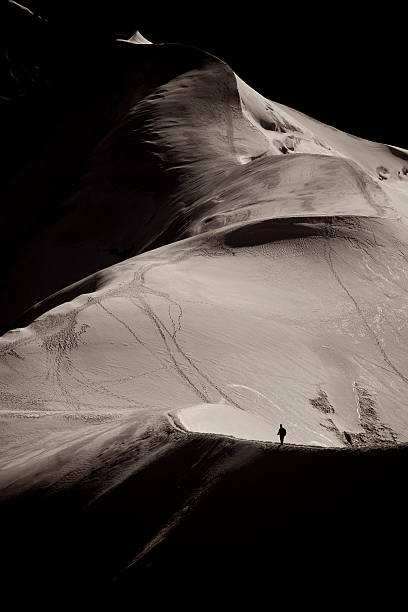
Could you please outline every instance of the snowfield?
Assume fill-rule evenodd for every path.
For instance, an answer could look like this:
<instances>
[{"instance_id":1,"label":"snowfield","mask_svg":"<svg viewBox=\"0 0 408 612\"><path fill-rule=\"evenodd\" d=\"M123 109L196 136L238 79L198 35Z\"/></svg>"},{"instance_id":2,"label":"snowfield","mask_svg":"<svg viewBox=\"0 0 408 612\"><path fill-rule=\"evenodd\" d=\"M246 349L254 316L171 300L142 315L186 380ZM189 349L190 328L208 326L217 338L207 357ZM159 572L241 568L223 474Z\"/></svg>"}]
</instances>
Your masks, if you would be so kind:
<instances>
[{"instance_id":1,"label":"snowfield","mask_svg":"<svg viewBox=\"0 0 408 612\"><path fill-rule=\"evenodd\" d=\"M17 465L24 472L41 457L100 428L105 431L134 416L139 422L176 409L186 428L275 442L280 421L286 425L289 443L326 447L406 443L408 438L407 388L408 384L407 339L408 183L403 180L407 152L357 139L260 96L237 77L235 91L232 85L233 73L219 61L203 54L205 67L180 74L128 109L126 119L106 137L99 150L104 159L119 159L125 129L135 123L138 113L149 114L152 144L171 169L181 168L166 226L171 228L177 208L182 230L171 243L130 258L50 296L24 313L30 325L7 332L1 340L1 483L18 482ZM54 263L58 264L61 224L65 234L85 211L79 206L53 228ZM40 243L28 266L47 253ZM143 249L151 242L148 223L143 229ZM68 248L81 251L81 242ZM227 99L235 103L230 112Z\"/></svg>"}]
</instances>

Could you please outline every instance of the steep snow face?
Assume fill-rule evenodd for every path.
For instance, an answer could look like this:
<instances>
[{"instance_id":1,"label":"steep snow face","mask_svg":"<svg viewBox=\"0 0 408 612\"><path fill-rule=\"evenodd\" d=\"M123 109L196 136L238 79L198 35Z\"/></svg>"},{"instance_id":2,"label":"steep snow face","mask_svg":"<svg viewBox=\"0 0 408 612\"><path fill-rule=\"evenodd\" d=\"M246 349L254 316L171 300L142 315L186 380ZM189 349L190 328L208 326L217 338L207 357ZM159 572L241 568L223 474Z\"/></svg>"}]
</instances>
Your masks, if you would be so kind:
<instances>
[{"instance_id":1,"label":"steep snow face","mask_svg":"<svg viewBox=\"0 0 408 612\"><path fill-rule=\"evenodd\" d=\"M132 419L147 425L156 414L178 411L185 428L274 441L280 422L288 429L288 443L325 446L393 444L408 441L408 414L405 401L408 383L407 340L408 182L407 151L354 138L260 96L235 76L227 66L212 56L175 45L154 46L137 39L119 43L139 54L152 74L149 84L128 83L112 129L94 150L87 174L66 205L66 213L34 241L11 275L18 294L17 281L29 277L28 287L20 283L26 307L38 302L26 315L30 325L8 332L0 341L2 452L0 479L5 485L18 480L18 472L81 439L81 449L97 428L101 436ZM108 268L114 257L127 260ZM58 293L52 291L78 280Z\"/></svg>"},{"instance_id":2,"label":"steep snow face","mask_svg":"<svg viewBox=\"0 0 408 612\"><path fill-rule=\"evenodd\" d=\"M264 134L273 149L285 154L298 153L306 153L330 155L353 160L373 178L390 181L386 185L398 183L405 178L403 168L407 161L407 151L383 144L368 141L345 133L330 126L326 125L282 104L266 99L236 76L238 90L240 97L244 115L254 126Z\"/></svg>"},{"instance_id":3,"label":"steep snow face","mask_svg":"<svg viewBox=\"0 0 408 612\"><path fill-rule=\"evenodd\" d=\"M242 82L225 63L204 52L179 45L155 45L144 43L137 34L133 40L118 42L118 66L109 73L100 106L110 109L108 127L94 147L81 176L60 188L70 196L43 221L35 213L42 198L42 185L48 185L51 157L55 176L64 176L66 159L60 152L67 134L56 135L43 157L39 156L34 170L29 167L11 189L9 206L14 210L24 205L26 212L19 221L21 233L28 237L17 253L13 244L10 249L10 267L3 280L10 299L1 303L0 320L5 330L20 323L22 313L51 294L103 268L147 250L209 230L238 222L297 216L351 215L393 217L405 213L408 189L406 153L351 137L264 98ZM80 120L92 124L95 111L85 103ZM32 181L33 171L45 176ZM22 284L22 277L31 280Z\"/></svg>"}]
</instances>

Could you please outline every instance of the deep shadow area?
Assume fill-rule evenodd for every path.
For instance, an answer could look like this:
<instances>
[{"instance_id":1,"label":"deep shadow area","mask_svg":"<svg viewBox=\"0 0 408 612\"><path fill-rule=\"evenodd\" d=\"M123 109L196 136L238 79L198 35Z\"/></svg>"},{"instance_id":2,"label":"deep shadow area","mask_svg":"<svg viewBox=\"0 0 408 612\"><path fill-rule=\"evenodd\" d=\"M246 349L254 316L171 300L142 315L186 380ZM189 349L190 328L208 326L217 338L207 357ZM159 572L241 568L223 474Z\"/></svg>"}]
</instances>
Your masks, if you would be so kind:
<instances>
[{"instance_id":1,"label":"deep shadow area","mask_svg":"<svg viewBox=\"0 0 408 612\"><path fill-rule=\"evenodd\" d=\"M291 599L319 589L319 596L340 587L364 589L374 575L381 577L380 589L386 589L399 579L402 570L397 553L406 546L406 518L403 484L407 467L408 447L396 447L365 449L326 449L247 442L210 435L183 434L166 425L161 431L163 452L154 453L143 467L87 506L94 483L122 465L129 457L118 453L106 462L100 473L93 471L87 479L62 491L44 489L2 504L3 524L7 526L2 548L3 574L8 590L22 583L45 602L54 589L73 597L88 595L92 599L119 601L154 592L155 599L172 595L154 590L169 581L187 591L196 588L210 590L217 584L234 595L241 579L248 589L294 589ZM136 563L131 562L144 548L145 552Z\"/></svg>"},{"instance_id":2,"label":"deep shadow area","mask_svg":"<svg viewBox=\"0 0 408 612\"><path fill-rule=\"evenodd\" d=\"M46 312L47 312L63 303L68 302L85 293L92 293L102 286L102 275L98 273L95 274L69 286L61 291L51 295L40 303L36 304L15 321L15 327L24 327L28 326L36 319Z\"/></svg>"},{"instance_id":3,"label":"deep shadow area","mask_svg":"<svg viewBox=\"0 0 408 612\"><path fill-rule=\"evenodd\" d=\"M237 108L239 103L234 75L222 62L202 51L177 45L134 45L112 41L82 57L77 49L71 58L61 41L48 40L47 52L53 50L58 78L50 83L47 95L33 94L36 103L31 106L25 98L10 102L3 117L7 130L6 144L25 141L24 155L10 152L0 185L3 225L6 229L0 248L2 267L2 290L8 297L0 302L0 334L17 326L22 315L31 307L49 296L89 275L114 264L123 258L180 238L180 228L186 229L188 212L178 221L178 213L189 207L185 201L179 202L175 195L181 181L180 170L165 174L160 148L149 131L151 104L134 113L129 110L177 77L193 71L207 70L209 93L217 77L223 83ZM20 111L24 116L24 123L20 125ZM31 129L23 129L27 122ZM169 204L173 196L177 201Z\"/></svg>"},{"instance_id":4,"label":"deep shadow area","mask_svg":"<svg viewBox=\"0 0 408 612\"><path fill-rule=\"evenodd\" d=\"M294 217L288 218L268 219L252 223L248 223L236 229L226 232L224 241L227 246L232 247L243 247L254 246L279 241L315 236L325 236L327 233L327 226L332 223L334 219L341 220L341 217Z\"/></svg>"}]
</instances>

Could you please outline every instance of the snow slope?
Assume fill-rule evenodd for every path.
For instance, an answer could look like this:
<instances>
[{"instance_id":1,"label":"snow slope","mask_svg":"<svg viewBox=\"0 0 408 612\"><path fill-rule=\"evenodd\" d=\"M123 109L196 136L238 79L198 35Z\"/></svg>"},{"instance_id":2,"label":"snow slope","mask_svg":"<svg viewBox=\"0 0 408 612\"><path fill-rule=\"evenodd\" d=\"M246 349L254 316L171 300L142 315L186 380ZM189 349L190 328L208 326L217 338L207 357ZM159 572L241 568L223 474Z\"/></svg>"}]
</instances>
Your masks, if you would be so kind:
<instances>
[{"instance_id":1,"label":"snow slope","mask_svg":"<svg viewBox=\"0 0 408 612\"><path fill-rule=\"evenodd\" d=\"M276 432L281 421L288 430L287 442L321 447L385 445L408 442L407 386L408 382L407 344L408 152L355 138L262 97L240 80L223 62L199 50L173 45L148 45L142 37L118 42L138 68L138 80L128 75L111 128L94 150L84 175L65 205L65 214L43 228L14 265L7 282L10 289L9 311L24 312L23 325L6 333L0 340L1 428L0 482L8 495L30 485L30 474L43 483L56 480L62 472L42 471L47 462L64 450L67 470L92 465L105 435L112 437L133 419L143 431L158 415L176 411L184 427L246 438L277 441Z\"/></svg>"}]
</instances>

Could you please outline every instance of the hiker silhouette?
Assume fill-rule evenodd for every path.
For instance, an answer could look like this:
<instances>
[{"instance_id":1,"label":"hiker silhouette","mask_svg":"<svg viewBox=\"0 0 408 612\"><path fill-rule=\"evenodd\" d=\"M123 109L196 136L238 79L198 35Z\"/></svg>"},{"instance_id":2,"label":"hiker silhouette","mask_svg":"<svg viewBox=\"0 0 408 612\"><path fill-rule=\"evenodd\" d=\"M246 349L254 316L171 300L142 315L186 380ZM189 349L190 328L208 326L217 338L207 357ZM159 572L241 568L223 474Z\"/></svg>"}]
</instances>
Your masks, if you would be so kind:
<instances>
[{"instance_id":1,"label":"hiker silhouette","mask_svg":"<svg viewBox=\"0 0 408 612\"><path fill-rule=\"evenodd\" d=\"M284 439L286 435L286 429L280 423L280 427L278 431L277 436L278 434L280 438L280 442L281 446L284 442Z\"/></svg>"}]
</instances>

